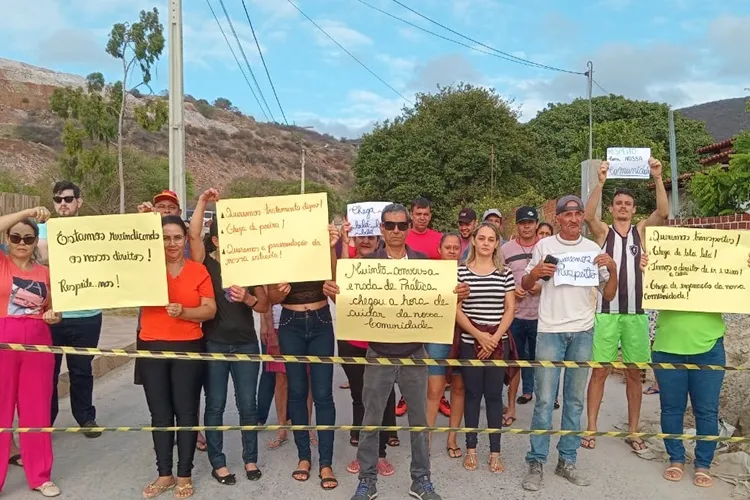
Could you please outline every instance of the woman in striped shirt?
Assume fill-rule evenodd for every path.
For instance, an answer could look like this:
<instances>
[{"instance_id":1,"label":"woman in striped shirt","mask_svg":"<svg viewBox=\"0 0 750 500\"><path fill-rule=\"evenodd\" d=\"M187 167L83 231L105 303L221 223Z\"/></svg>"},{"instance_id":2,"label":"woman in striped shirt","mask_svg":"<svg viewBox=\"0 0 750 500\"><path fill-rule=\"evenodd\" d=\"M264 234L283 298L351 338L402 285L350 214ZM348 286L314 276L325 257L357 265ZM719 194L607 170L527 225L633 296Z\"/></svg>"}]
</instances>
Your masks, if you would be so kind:
<instances>
[{"instance_id":1,"label":"woman in striped shirt","mask_svg":"<svg viewBox=\"0 0 750 500\"><path fill-rule=\"evenodd\" d=\"M509 328L514 318L515 302L515 283L511 270L505 266L500 248L500 236L495 226L489 223L482 223L473 233L470 240L468 256L465 264L458 267L458 281L469 285L471 295L461 303L457 313L457 325L460 332L459 345L460 359L514 359L511 350L515 351ZM502 428L503 408L502 392L504 380L513 375L503 367L461 367L465 388L465 425L474 428L479 427L479 416L482 396L485 400L488 428ZM505 469L500 457L500 434L490 434L489 471L498 473ZM477 433L466 433L466 454L463 467L472 471L477 469Z\"/></svg>"}]
</instances>

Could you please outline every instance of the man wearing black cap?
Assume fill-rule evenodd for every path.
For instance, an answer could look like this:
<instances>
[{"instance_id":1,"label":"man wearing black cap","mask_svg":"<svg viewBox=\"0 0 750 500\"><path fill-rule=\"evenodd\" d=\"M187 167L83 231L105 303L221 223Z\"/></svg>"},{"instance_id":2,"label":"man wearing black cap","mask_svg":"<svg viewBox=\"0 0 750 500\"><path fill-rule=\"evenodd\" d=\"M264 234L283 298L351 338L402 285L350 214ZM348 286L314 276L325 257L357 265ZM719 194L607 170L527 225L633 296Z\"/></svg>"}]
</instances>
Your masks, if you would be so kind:
<instances>
[{"instance_id":1,"label":"man wearing black cap","mask_svg":"<svg viewBox=\"0 0 750 500\"><path fill-rule=\"evenodd\" d=\"M467 251L470 241L471 234L477 226L477 215L474 209L466 207L461 210L458 217L458 225L461 238L461 250L462 260L464 260L464 256Z\"/></svg>"},{"instance_id":2,"label":"man wearing black cap","mask_svg":"<svg viewBox=\"0 0 750 500\"><path fill-rule=\"evenodd\" d=\"M557 258L563 254L578 253L598 254L592 262L598 269L599 289L605 300L612 300L617 290L616 263L593 241L583 238L584 207L580 197L570 195L559 199L556 205L556 219L561 229L557 235L540 240L534 248L521 285L527 292L541 285L536 352L537 359L556 361L590 361L592 352L595 307L592 301L593 287L556 283L555 276L558 272ZM531 428L538 430L551 430L556 389L559 385L560 368L534 368L536 399ZM580 431L588 374L588 368L577 368L565 370L562 422L565 430ZM550 435L531 435L531 449L525 458L530 468L521 486L527 491L537 491L542 487L543 465L548 459ZM559 459L554 473L574 484L586 487L590 482L576 470L577 450L581 443L580 438L575 436L561 436L558 445Z\"/></svg>"},{"instance_id":3,"label":"man wearing black cap","mask_svg":"<svg viewBox=\"0 0 750 500\"><path fill-rule=\"evenodd\" d=\"M538 240L536 233L538 222L538 212L534 207L522 206L516 212L516 219L517 237L501 246L506 265L512 270L515 279L519 284L522 280L527 266L531 260L533 249ZM519 355L519 359L526 360L535 360L539 299L541 285L538 284L528 292L521 287L517 287L515 291L516 299L516 309L515 318L510 329L513 335ZM531 401L534 389L534 377L533 368L525 368L511 380L508 395L508 407L503 419L503 426L510 426L516 419L516 403L525 404ZM519 385L521 377L523 378L523 388L522 395L516 400Z\"/></svg>"}]
</instances>

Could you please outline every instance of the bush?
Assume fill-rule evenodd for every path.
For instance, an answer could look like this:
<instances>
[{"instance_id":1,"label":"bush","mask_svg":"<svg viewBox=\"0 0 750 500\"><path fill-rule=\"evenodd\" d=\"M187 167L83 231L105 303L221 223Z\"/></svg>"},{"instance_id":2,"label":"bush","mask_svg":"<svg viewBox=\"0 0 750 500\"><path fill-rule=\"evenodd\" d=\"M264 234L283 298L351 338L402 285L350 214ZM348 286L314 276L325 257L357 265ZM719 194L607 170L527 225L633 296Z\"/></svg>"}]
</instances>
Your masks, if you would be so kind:
<instances>
[{"instance_id":1,"label":"bush","mask_svg":"<svg viewBox=\"0 0 750 500\"><path fill-rule=\"evenodd\" d=\"M203 99L195 102L194 105L196 109L201 115L208 119L212 119L216 113L216 109Z\"/></svg>"}]
</instances>

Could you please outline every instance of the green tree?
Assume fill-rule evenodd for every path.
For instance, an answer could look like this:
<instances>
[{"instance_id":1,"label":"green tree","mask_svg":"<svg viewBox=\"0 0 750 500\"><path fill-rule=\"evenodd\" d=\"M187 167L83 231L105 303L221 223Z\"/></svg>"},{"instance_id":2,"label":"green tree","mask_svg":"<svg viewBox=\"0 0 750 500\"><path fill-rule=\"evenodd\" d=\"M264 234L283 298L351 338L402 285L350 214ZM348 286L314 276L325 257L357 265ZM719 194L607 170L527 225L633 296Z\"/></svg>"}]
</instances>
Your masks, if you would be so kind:
<instances>
[{"instance_id":1,"label":"green tree","mask_svg":"<svg viewBox=\"0 0 750 500\"><path fill-rule=\"evenodd\" d=\"M714 166L694 177L691 182L689 190L698 210L702 215L709 216L727 215L745 211L750 200L750 132L746 131L736 137L734 143L735 154L731 155L728 168L721 165Z\"/></svg>"},{"instance_id":2,"label":"green tree","mask_svg":"<svg viewBox=\"0 0 750 500\"><path fill-rule=\"evenodd\" d=\"M245 198L292 195L301 193L301 181L294 181L263 179L248 177L240 177L232 180L228 187L227 198ZM326 185L315 182L306 181L305 189L307 193L327 193L328 198L329 221L346 214L346 201L338 191Z\"/></svg>"},{"instance_id":3,"label":"green tree","mask_svg":"<svg viewBox=\"0 0 750 500\"><path fill-rule=\"evenodd\" d=\"M106 48L106 52L113 57L120 60L122 64L122 84L120 90L120 101L118 119L118 131L117 140L120 213L125 213L125 188L123 154L123 133L126 105L126 97L128 92L132 93L142 85L150 89L151 69L161 55L165 45L165 38L163 34L163 25L160 23L158 9L153 7L152 11L141 11L138 22L132 24L126 23L117 23L112 28ZM136 65L140 72L140 81L128 89L128 82L136 70ZM140 118L161 117L165 113L147 112L141 114ZM149 123L151 128L160 128L165 124L154 121ZM153 106L159 107L165 105L164 101L158 100Z\"/></svg>"},{"instance_id":4,"label":"green tree","mask_svg":"<svg viewBox=\"0 0 750 500\"><path fill-rule=\"evenodd\" d=\"M233 108L232 102L228 99L223 97L219 97L214 101L213 106L220 109L229 110Z\"/></svg>"},{"instance_id":5,"label":"green tree","mask_svg":"<svg viewBox=\"0 0 750 500\"><path fill-rule=\"evenodd\" d=\"M538 152L533 137L526 133L511 102L505 101L492 90L465 84L439 88L436 94L418 93L414 107L405 108L400 116L376 125L373 131L363 137L354 166L356 185L355 193L358 199L393 201L407 203L419 196L425 196L434 202L434 219L437 227L453 226L457 214L455 207L471 203L491 193L491 160L493 148L495 160L494 177L498 196L515 195L532 187L531 179L541 177L545 160Z\"/></svg>"},{"instance_id":6,"label":"green tree","mask_svg":"<svg viewBox=\"0 0 750 500\"><path fill-rule=\"evenodd\" d=\"M567 104L550 104L526 125L527 129L536 138L541 152L551 157L549 167L537 181L541 194L550 199L568 192L580 192L580 162L588 158L588 131L589 115L588 100L577 99ZM668 104L632 100L621 96L609 95L594 98L592 102L594 122L594 157L603 158L607 146L651 146L654 156L661 160L668 173L668 159L666 153L669 149L668 118ZM675 127L677 139L677 153L679 173L700 170L696 149L714 142L703 122L686 118L675 112ZM612 122L621 122L617 125L605 125ZM628 145L627 141L638 141Z\"/></svg>"}]
</instances>

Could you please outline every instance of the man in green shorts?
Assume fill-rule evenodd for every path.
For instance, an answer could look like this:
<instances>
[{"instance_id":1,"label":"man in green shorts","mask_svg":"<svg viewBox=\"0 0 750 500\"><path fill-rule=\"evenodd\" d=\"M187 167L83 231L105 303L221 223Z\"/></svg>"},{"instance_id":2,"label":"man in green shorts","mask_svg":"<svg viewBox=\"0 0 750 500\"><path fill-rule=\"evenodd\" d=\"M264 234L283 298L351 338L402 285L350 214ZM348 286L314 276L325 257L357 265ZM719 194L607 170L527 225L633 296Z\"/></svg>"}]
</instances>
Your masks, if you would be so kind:
<instances>
[{"instance_id":1,"label":"man in green shorts","mask_svg":"<svg viewBox=\"0 0 750 500\"><path fill-rule=\"evenodd\" d=\"M617 362L618 348L622 349L622 362L650 362L651 356L648 316L642 308L643 284L643 274L639 267L644 244L644 229L648 226L663 225L669 215L669 204L662 178L662 165L657 159L649 158L649 165L656 189L656 210L647 218L634 225L632 219L636 212L634 196L629 190L622 188L616 190L610 208L614 220L611 226L601 221L596 214L609 167L608 162L602 162L598 172L598 184L591 194L585 209L585 220L595 241L616 261L618 276L618 292L610 302L599 296L594 333L592 361L601 362ZM592 372L587 395L588 430L595 431L609 368L594 368ZM640 369L627 369L626 374L626 393L628 405L628 420L629 432L638 432L642 395ZM629 438L625 440L635 452L647 448L641 438ZM581 441L582 448L591 449L595 448L595 437L584 437Z\"/></svg>"}]
</instances>

